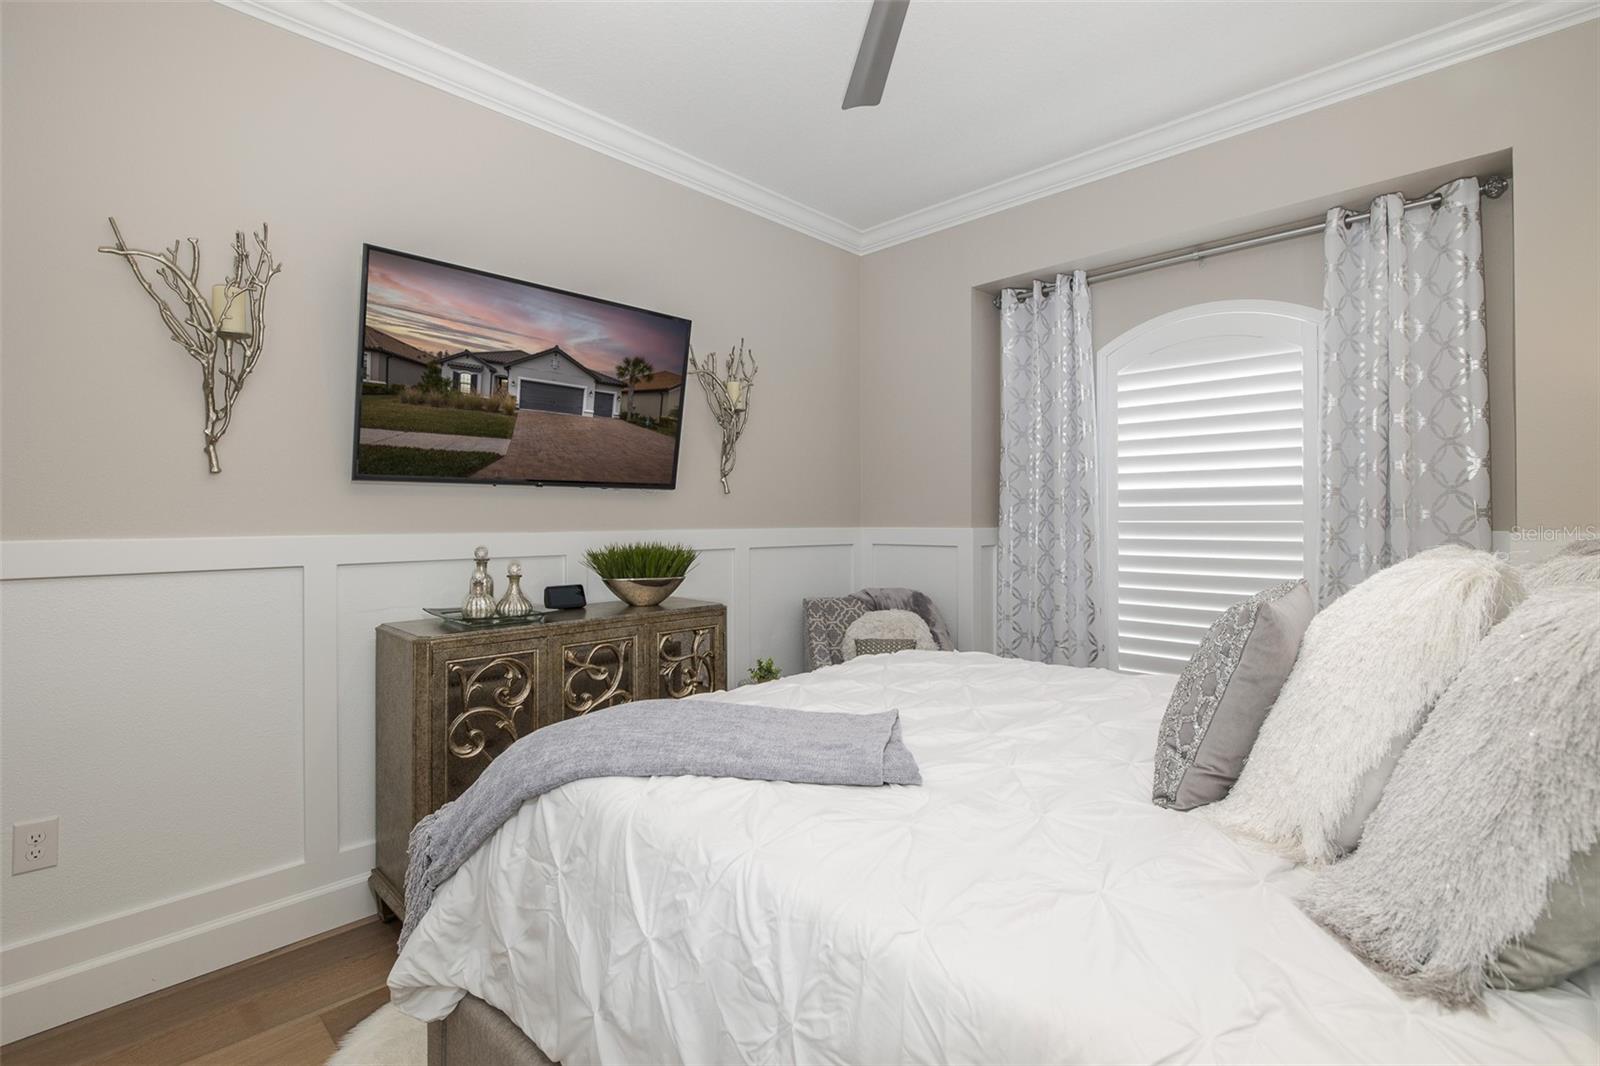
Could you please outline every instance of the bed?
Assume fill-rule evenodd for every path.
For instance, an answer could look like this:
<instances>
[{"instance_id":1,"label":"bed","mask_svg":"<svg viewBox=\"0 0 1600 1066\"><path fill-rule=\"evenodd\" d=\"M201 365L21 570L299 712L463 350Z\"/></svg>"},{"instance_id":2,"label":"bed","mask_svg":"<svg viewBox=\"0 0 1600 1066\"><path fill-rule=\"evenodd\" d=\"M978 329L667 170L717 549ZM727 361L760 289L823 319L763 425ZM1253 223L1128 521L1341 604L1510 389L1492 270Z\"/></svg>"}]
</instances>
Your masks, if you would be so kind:
<instances>
[{"instance_id":1,"label":"bed","mask_svg":"<svg viewBox=\"0 0 1600 1066\"><path fill-rule=\"evenodd\" d=\"M457 1034L477 1059L518 1060L509 1047L526 1034L526 1062L592 1063L731 1062L1600 1062L1600 967L1541 993L1492 993L1483 1015L1400 998L1298 910L1293 901L1308 872L1233 842L1204 821L1150 803L1152 745L1173 679L1041 665L974 653L905 652L864 658L751 690L705 697L815 710L900 710L905 740L921 764L925 786L861 789L695 778L607 779L576 782L526 806L440 890L389 977L393 1001L409 1015L438 1022L467 997ZM453 1034L435 1029L435 1057Z\"/></svg>"}]
</instances>

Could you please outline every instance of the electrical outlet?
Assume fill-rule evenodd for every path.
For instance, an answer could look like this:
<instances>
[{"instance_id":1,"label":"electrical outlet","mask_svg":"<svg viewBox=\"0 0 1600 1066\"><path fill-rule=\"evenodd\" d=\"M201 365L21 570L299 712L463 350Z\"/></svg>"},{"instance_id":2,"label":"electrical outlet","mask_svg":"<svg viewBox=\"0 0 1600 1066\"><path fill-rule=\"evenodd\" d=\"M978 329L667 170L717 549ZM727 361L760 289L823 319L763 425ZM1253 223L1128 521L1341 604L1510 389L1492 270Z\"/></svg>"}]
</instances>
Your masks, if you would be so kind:
<instances>
[{"instance_id":1,"label":"electrical outlet","mask_svg":"<svg viewBox=\"0 0 1600 1066\"><path fill-rule=\"evenodd\" d=\"M56 817L29 822L15 823L13 827L13 852L12 873L15 875L56 866L58 857L59 821Z\"/></svg>"}]
</instances>

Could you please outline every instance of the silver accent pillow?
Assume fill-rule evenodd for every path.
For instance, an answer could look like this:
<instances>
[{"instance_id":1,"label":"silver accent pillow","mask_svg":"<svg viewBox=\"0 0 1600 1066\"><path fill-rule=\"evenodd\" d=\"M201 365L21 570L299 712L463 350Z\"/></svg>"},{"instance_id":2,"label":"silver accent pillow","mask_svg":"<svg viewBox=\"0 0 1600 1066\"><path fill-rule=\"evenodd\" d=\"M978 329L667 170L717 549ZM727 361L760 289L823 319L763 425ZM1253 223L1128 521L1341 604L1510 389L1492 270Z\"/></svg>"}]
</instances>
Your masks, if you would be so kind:
<instances>
[{"instance_id":1,"label":"silver accent pillow","mask_svg":"<svg viewBox=\"0 0 1600 1066\"><path fill-rule=\"evenodd\" d=\"M854 642L854 651L856 656L887 654L904 650L911 650L917 647L916 638L875 638L859 637Z\"/></svg>"},{"instance_id":2,"label":"silver accent pillow","mask_svg":"<svg viewBox=\"0 0 1600 1066\"><path fill-rule=\"evenodd\" d=\"M1566 876L1551 883L1547 906L1528 934L1506 946L1489 969L1487 980L1489 986L1523 991L1534 990L1554 985L1600 960L1600 843L1574 855Z\"/></svg>"},{"instance_id":3,"label":"silver accent pillow","mask_svg":"<svg viewBox=\"0 0 1600 1066\"><path fill-rule=\"evenodd\" d=\"M1160 727L1156 749L1153 800L1159 806L1185 811L1221 800L1232 788L1265 720L1293 666L1301 640L1316 610L1308 587L1304 580L1275 585L1227 609L1213 624L1178 679Z\"/></svg>"}]
</instances>

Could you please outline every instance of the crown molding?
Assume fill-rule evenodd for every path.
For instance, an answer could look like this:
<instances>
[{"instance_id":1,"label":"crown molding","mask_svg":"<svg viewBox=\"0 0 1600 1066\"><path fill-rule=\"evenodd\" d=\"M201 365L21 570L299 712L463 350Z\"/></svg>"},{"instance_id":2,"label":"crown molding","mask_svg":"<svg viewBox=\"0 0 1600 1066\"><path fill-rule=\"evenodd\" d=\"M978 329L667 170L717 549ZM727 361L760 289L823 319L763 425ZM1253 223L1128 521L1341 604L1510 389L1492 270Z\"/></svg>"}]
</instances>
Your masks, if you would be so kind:
<instances>
[{"instance_id":1,"label":"crown molding","mask_svg":"<svg viewBox=\"0 0 1600 1066\"><path fill-rule=\"evenodd\" d=\"M562 97L334 0L215 0L222 5L510 117L848 251L858 251L859 229Z\"/></svg>"},{"instance_id":2,"label":"crown molding","mask_svg":"<svg viewBox=\"0 0 1600 1066\"><path fill-rule=\"evenodd\" d=\"M1216 142L1599 17L1600 3L1554 0L1513 1L1274 86L908 214L859 231L855 251L865 255Z\"/></svg>"},{"instance_id":3,"label":"crown molding","mask_svg":"<svg viewBox=\"0 0 1600 1066\"><path fill-rule=\"evenodd\" d=\"M1600 1L1516 0L1312 73L864 229L853 226L545 90L333 0L215 0L225 6L539 128L842 249L865 255L1262 127L1599 17Z\"/></svg>"}]
</instances>

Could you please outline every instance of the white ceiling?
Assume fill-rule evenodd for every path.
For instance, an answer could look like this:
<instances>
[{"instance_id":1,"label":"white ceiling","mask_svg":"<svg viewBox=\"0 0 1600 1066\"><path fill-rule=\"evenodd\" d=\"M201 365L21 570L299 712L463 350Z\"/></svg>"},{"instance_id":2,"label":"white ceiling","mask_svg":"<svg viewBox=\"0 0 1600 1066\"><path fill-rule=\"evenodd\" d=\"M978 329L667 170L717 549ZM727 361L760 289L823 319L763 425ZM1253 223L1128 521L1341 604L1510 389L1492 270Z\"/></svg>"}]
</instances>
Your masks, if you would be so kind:
<instances>
[{"instance_id":1,"label":"white ceiling","mask_svg":"<svg viewBox=\"0 0 1600 1066\"><path fill-rule=\"evenodd\" d=\"M870 2L439 2L435 0L372 0L316 5L232 0L233 5L291 28L371 58L376 50L404 60L391 65L476 97L494 94L521 116L859 251L880 246L1382 84L1591 16L1596 4L1552 2L1516 5L1456 0L1396 2L1050 2L912 0L882 105L848 112L839 108Z\"/></svg>"}]
</instances>

